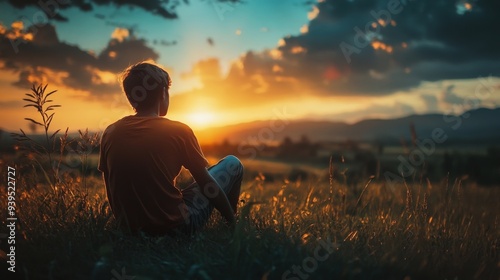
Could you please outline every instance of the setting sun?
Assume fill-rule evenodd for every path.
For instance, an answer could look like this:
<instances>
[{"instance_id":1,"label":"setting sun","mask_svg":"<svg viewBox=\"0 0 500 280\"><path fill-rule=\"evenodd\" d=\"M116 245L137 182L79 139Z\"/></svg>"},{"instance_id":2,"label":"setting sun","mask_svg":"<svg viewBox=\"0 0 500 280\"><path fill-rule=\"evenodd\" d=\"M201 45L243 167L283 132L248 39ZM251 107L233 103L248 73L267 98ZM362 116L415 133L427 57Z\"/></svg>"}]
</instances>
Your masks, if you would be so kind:
<instances>
[{"instance_id":1,"label":"setting sun","mask_svg":"<svg viewBox=\"0 0 500 280\"><path fill-rule=\"evenodd\" d=\"M215 115L213 113L209 112L193 112L195 113L188 114L187 117L187 121L189 125L198 128L205 128L209 126L213 123L215 119Z\"/></svg>"}]
</instances>

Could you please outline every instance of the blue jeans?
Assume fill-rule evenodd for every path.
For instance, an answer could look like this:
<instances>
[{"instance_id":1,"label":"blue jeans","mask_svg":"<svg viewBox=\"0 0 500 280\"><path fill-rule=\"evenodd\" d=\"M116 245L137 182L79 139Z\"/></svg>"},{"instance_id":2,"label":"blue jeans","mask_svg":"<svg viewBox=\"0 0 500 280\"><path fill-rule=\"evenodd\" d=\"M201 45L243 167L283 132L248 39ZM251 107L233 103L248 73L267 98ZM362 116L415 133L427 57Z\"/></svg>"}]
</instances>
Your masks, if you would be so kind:
<instances>
[{"instance_id":1,"label":"blue jeans","mask_svg":"<svg viewBox=\"0 0 500 280\"><path fill-rule=\"evenodd\" d=\"M243 173L243 165L237 157L230 155L222 159L216 164L208 168L209 173L211 174L229 199L235 212L239 195ZM188 217L185 217L186 224L179 228L182 232L190 234L195 232L200 229L206 224L210 217L214 207L203 194L200 188L195 181L193 184L182 190L183 198L188 210Z\"/></svg>"}]
</instances>

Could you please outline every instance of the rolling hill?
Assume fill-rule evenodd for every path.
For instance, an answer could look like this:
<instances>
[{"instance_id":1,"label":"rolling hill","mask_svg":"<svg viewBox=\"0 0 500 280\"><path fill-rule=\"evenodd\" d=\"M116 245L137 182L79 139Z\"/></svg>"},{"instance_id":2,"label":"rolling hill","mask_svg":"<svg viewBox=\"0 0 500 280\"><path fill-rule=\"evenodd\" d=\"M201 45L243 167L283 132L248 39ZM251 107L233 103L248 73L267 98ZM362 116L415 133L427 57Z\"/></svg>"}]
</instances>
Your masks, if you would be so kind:
<instances>
[{"instance_id":1,"label":"rolling hill","mask_svg":"<svg viewBox=\"0 0 500 280\"><path fill-rule=\"evenodd\" d=\"M438 114L415 115L394 119L370 119L351 124L340 122L297 120L292 121L270 120L253 122L196 131L198 138L202 141L209 139L217 139L213 142L220 142L226 139L232 142L270 142L281 141L284 137L289 137L295 140L305 135L312 141L342 141L346 140L369 141L378 141L388 143L399 143L400 138L411 139L410 125L413 124L418 138L430 138L434 129L443 129L448 137L450 143L500 143L500 108L492 109L481 108L469 111L459 116Z\"/></svg>"},{"instance_id":2,"label":"rolling hill","mask_svg":"<svg viewBox=\"0 0 500 280\"><path fill-rule=\"evenodd\" d=\"M286 136L298 141L304 134L312 141L344 141L348 140L363 141L376 141L386 144L399 144L403 137L406 141L411 139L410 125L413 123L417 137L422 139L431 137L433 129L443 129L448 137L446 144L496 145L500 144L500 108L492 109L481 108L469 111L459 116L436 114L415 115L394 119L370 119L351 124L342 122L299 120L290 121L274 120L259 121L194 131L201 143L220 142L227 140L233 143L246 143L253 144L261 142L281 142ZM0 130L0 150L9 152L14 144L9 132ZM43 136L34 137L43 141Z\"/></svg>"}]
</instances>

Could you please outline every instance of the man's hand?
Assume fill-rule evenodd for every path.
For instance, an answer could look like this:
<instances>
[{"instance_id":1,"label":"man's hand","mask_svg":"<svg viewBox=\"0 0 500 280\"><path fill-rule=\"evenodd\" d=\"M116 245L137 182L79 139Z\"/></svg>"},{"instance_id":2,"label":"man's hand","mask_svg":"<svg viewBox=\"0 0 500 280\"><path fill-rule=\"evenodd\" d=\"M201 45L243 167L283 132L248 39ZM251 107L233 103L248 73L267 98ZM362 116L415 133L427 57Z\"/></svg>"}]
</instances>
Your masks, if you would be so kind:
<instances>
[{"instance_id":1,"label":"man's hand","mask_svg":"<svg viewBox=\"0 0 500 280\"><path fill-rule=\"evenodd\" d=\"M209 201L221 214L225 218L229 225L233 225L236 221L235 216L235 212L230 205L229 201L225 193L222 189L217 182L208 171L207 168L203 167L196 170L189 170L200 188L202 193Z\"/></svg>"}]
</instances>

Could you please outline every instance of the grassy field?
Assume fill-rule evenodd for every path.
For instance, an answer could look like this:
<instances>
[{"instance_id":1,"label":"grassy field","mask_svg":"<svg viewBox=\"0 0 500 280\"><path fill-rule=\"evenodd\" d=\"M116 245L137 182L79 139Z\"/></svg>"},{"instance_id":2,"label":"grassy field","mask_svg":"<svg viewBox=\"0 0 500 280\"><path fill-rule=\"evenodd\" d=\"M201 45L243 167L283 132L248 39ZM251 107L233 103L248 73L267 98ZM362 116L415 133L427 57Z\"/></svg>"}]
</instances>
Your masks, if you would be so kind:
<instances>
[{"instance_id":1,"label":"grassy field","mask_svg":"<svg viewBox=\"0 0 500 280\"><path fill-rule=\"evenodd\" d=\"M9 272L10 280L14 275L22 279L429 279L498 279L500 274L499 239L498 188L481 188L458 181L445 180L439 183L412 183L388 186L383 182L374 182L349 189L337 179L292 182L286 181L269 183L261 176L244 181L238 223L233 232L227 228L216 213L204 232L191 237L163 237L129 236L117 229L106 200L103 183L100 178L88 177L84 187L82 177L68 177L54 189L41 185L26 190L27 174L19 177L16 195L19 221L16 238L16 274ZM6 201L6 187L1 187L1 200ZM7 247L2 242L2 250L7 251ZM1 168L6 171L5 160ZM7 269L2 267L2 275Z\"/></svg>"}]
</instances>

